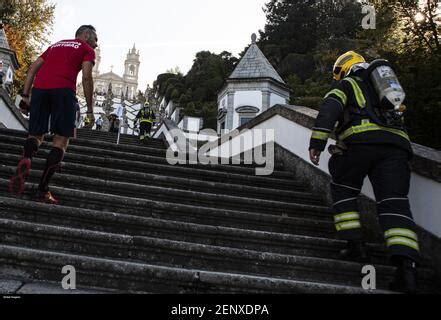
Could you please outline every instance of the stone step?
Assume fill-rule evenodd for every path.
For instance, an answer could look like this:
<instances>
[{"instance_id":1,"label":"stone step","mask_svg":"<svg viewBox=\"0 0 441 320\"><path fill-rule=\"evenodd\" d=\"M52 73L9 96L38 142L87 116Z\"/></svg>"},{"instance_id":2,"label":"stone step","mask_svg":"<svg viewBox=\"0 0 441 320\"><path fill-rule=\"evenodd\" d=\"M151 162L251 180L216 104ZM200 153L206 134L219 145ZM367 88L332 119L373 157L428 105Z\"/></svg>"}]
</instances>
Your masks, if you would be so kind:
<instances>
[{"instance_id":1,"label":"stone step","mask_svg":"<svg viewBox=\"0 0 441 320\"><path fill-rule=\"evenodd\" d=\"M152 147L160 149L166 149L164 146L160 145L145 144L141 144L140 141L134 141L127 139L120 138L119 144L116 137L114 138L111 137L107 138L88 137L86 136L78 137L78 135L76 139L71 139L71 142L73 142L77 139L86 140L90 140L103 142L115 144L126 145L135 146L139 146Z\"/></svg>"},{"instance_id":2,"label":"stone step","mask_svg":"<svg viewBox=\"0 0 441 320\"><path fill-rule=\"evenodd\" d=\"M122 292L115 290L111 290L100 288L82 287L78 287L74 290L66 290L62 288L61 280L57 282L41 281L35 281L27 279L23 279L22 277L14 277L14 279L8 279L2 280L0 274L0 295L71 295L92 295L107 294L105 295L114 294L123 294Z\"/></svg>"},{"instance_id":3,"label":"stone step","mask_svg":"<svg viewBox=\"0 0 441 320\"><path fill-rule=\"evenodd\" d=\"M190 178L194 180L238 184L263 188L268 188L282 190L288 190L305 191L309 188L303 183L296 180L238 174L222 172L205 169L197 169L184 166L174 166L167 164L161 164L151 163L143 157L138 155L130 160L130 155L126 155L129 160L104 155L100 156L92 156L82 150L85 153L77 153L71 149L64 157L65 163L75 163L104 168L120 170L123 168L126 172L133 172L137 173L141 172L158 175L185 178ZM0 143L0 149L6 154L10 154L18 156L22 154L22 149L19 145ZM48 146L43 144L35 158L45 159L49 151Z\"/></svg>"},{"instance_id":4,"label":"stone step","mask_svg":"<svg viewBox=\"0 0 441 320\"><path fill-rule=\"evenodd\" d=\"M74 141L78 139L83 140L90 140L104 142L114 144L124 145L128 145L138 147L148 147L162 149L168 149L161 143L156 143L146 142L140 143L139 139L133 140L135 139L120 138L119 143L118 142L117 137L99 137L89 136L91 137L85 136L77 136L77 138L73 138L72 137L71 142L76 142Z\"/></svg>"},{"instance_id":5,"label":"stone step","mask_svg":"<svg viewBox=\"0 0 441 320\"><path fill-rule=\"evenodd\" d=\"M92 140L77 140L69 145L69 152L100 156L105 156L113 158L149 162L149 163L168 164L172 163L166 157L166 150L154 148L129 146L125 145L117 145L109 143L96 141ZM208 170L216 170L221 172L236 173L250 175L256 175L256 169L248 166L234 165L224 165L220 164L202 165L204 164L190 164L180 165L190 168L198 168ZM11 136L7 136L0 134L0 143L8 144L17 146L21 146L24 144L25 138ZM273 177L289 179L293 179L294 178L293 174L285 171L275 170L272 175ZM50 148L50 143L46 142L41 146L44 148ZM81 145L77 143L81 141Z\"/></svg>"},{"instance_id":6,"label":"stone step","mask_svg":"<svg viewBox=\"0 0 441 320\"><path fill-rule=\"evenodd\" d=\"M100 149L110 150L114 150L139 154L164 157L168 147L163 141L154 139L146 144L134 143L131 140L128 145L123 142L118 145L116 144L116 140L108 142L106 139L102 139L91 137L87 137L84 139L80 138L76 139L71 139L70 145L76 146L95 147L100 147ZM243 168L251 172L257 166L254 164L249 164L241 163L232 165L232 163L222 164L219 158L219 163L213 166L218 167L218 169L229 171L229 168L232 167L239 170L239 169ZM22 131L11 130L7 129L0 129L0 142L2 137L6 137L26 139L27 134ZM290 173L284 172L280 164L276 162L275 167L276 171L280 171L280 175L292 176ZM51 142L53 137L48 134L46 141Z\"/></svg>"},{"instance_id":7,"label":"stone step","mask_svg":"<svg viewBox=\"0 0 441 320\"><path fill-rule=\"evenodd\" d=\"M157 207L163 210L170 206L165 203L155 203L147 204L145 210L128 213L123 213L118 210L102 211L66 206L52 206L26 200L6 197L2 196L0 200L0 210L2 218L35 223L41 223L97 231L151 237L158 237L178 241L193 242L202 244L228 246L234 248L243 248L268 252L311 255L311 256L332 258L344 246L344 242L333 239L332 224L315 221L286 218L270 220L271 217L261 215L253 216L245 215L239 218L240 212L222 212L214 211L208 212L197 207L183 208L188 212L192 209L201 215L200 223L177 220L170 220L155 212ZM236 227L223 226L215 223L222 220L222 213L227 218L229 213L238 215ZM246 226L259 223L258 217L262 219L261 224L266 226L262 229L240 228L240 218ZM382 246L371 244L375 255L384 260L385 251ZM269 231L268 224L292 226L285 231ZM213 220L213 224L209 224L203 219L203 214L207 215L207 220ZM310 235L302 235L302 230ZM186 216L187 214L184 210L181 215ZM310 234L319 234L314 237ZM250 221L245 221L247 216Z\"/></svg>"},{"instance_id":8,"label":"stone step","mask_svg":"<svg viewBox=\"0 0 441 320\"><path fill-rule=\"evenodd\" d=\"M118 133L107 131L90 130L90 129L81 128L77 130L77 135L81 138L86 137L90 137L90 136L99 138L108 137L115 137L115 139L118 135ZM136 140L137 136L130 134L125 134L121 131L120 136L122 138L131 139Z\"/></svg>"},{"instance_id":9,"label":"stone step","mask_svg":"<svg viewBox=\"0 0 441 320\"><path fill-rule=\"evenodd\" d=\"M130 199L139 198L141 195L144 200L159 201L164 201L179 204L196 205L211 208L217 208L269 214L319 219L330 221L331 218L328 212L329 208L321 205L313 205L307 204L307 201L297 202L286 202L276 201L246 197L241 197L219 194L213 194L202 192L197 192L177 189L151 186L144 186L131 183L110 181L106 180L87 177L83 177L59 173L54 176L51 181L51 190L55 191L55 186L91 193L91 192L105 194L109 196L120 196L128 198L130 204ZM32 170L27 185L28 190L31 190L31 184L37 185L42 175L42 171ZM0 177L7 179L14 175L16 167L0 165ZM65 201L61 197L59 201Z\"/></svg>"},{"instance_id":10,"label":"stone step","mask_svg":"<svg viewBox=\"0 0 441 320\"><path fill-rule=\"evenodd\" d=\"M62 172L66 174L84 177L92 177L107 180L111 180L117 182L126 182L144 186L149 186L173 188L183 190L239 196L277 201L306 203L311 204L322 204L322 200L308 192L300 191L293 191L273 189L269 186L266 188L255 187L238 184L230 184L185 178L157 175L139 172L129 172L121 170L109 169L94 165L94 166L65 162L62 164ZM19 161L22 156L6 154L0 154L0 162L4 165L14 167ZM47 160L35 157L32 163L33 170L43 170Z\"/></svg>"},{"instance_id":11,"label":"stone step","mask_svg":"<svg viewBox=\"0 0 441 320\"><path fill-rule=\"evenodd\" d=\"M364 265L356 263L327 259L262 252L226 247L197 244L186 242L144 237L98 232L82 229L66 228L55 226L0 219L0 242L4 245L25 246L33 249L79 255L121 260L139 263L147 263L160 266L228 273L237 273L255 276L269 276L291 280L319 282L340 285L358 286L362 279L361 271ZM377 272L377 286L381 289L387 288L387 284L392 280L395 269L387 266L375 265ZM426 276L433 276L424 271L420 280L423 284L427 281Z\"/></svg>"},{"instance_id":12,"label":"stone step","mask_svg":"<svg viewBox=\"0 0 441 320\"><path fill-rule=\"evenodd\" d=\"M123 214L112 212L98 211L61 206L52 206L20 199L0 197L0 212L3 218L7 219L37 223L109 233L126 234L134 236L157 237L172 240L266 252L332 259L336 259L338 252L344 247L345 242L334 238L335 233L310 236L315 231L307 230L308 237L296 231L300 228L320 227L331 229L332 225L313 221L285 218L279 222L294 226L286 234L281 231L266 231L249 228L245 229L220 226L216 224L212 226L164 219L164 217L153 214L149 216L139 216ZM378 264L388 264L388 254L384 244L368 243L369 253L371 258L370 262ZM262 215L260 218L270 224L274 222ZM169 204L153 203L152 207L159 206L165 207ZM430 262L423 259L422 265L430 265ZM212 212L204 212L207 217L211 216Z\"/></svg>"},{"instance_id":13,"label":"stone step","mask_svg":"<svg viewBox=\"0 0 441 320\"><path fill-rule=\"evenodd\" d=\"M205 207L200 205L188 205L163 201L153 201L145 199L135 198L71 189L52 186L52 190L62 206L77 208L82 208L94 210L117 212L123 214L141 216L154 217L176 221L188 222L208 225L241 228L251 228L256 230L284 232L301 234L306 235L329 235L335 233L335 228L331 219L306 218L292 217L285 215L272 215L235 210ZM12 197L8 192L8 180L0 179L0 193L7 197ZM24 200L32 200L32 193L30 192L20 198Z\"/></svg>"},{"instance_id":14,"label":"stone step","mask_svg":"<svg viewBox=\"0 0 441 320\"><path fill-rule=\"evenodd\" d=\"M147 155L154 157L161 158L165 158L166 154L166 150L162 148L158 148L146 146L142 146L120 145L103 141L95 140L80 139L76 139L71 141L69 145L69 149L73 148L73 149L77 150L83 148L90 152L92 151L96 154L100 154L101 151L116 151L120 153L124 153L131 152L136 154ZM22 147L26 139L25 137L20 137L8 135L0 134L0 142L18 145ZM45 144L50 146L52 141L52 136L45 138Z\"/></svg>"},{"instance_id":15,"label":"stone step","mask_svg":"<svg viewBox=\"0 0 441 320\"><path fill-rule=\"evenodd\" d=\"M117 133L103 132L79 129L77 132L77 138L81 140L90 140L107 141L111 143L116 143L117 139ZM20 130L16 130L10 129L0 128L0 134L8 135L13 136L25 138L28 136L27 132ZM120 143L124 144L128 143L129 144L139 145L139 137L130 135L121 134L120 139ZM163 140L159 139L150 139L148 142L148 146L166 149L167 147ZM53 138L49 135L47 135L48 140Z\"/></svg>"},{"instance_id":16,"label":"stone step","mask_svg":"<svg viewBox=\"0 0 441 320\"><path fill-rule=\"evenodd\" d=\"M108 138L113 140L116 141L118 135L117 133L101 131L84 129L80 129L78 130L77 131L77 136L82 139L87 138L85 139L92 138L97 139ZM136 135L132 135L121 133L120 135L120 139L124 139L125 140L134 142L138 142L139 138L140 137ZM165 144L163 140L161 139L149 139L149 143L152 144L162 145L165 149Z\"/></svg>"},{"instance_id":17,"label":"stone step","mask_svg":"<svg viewBox=\"0 0 441 320\"><path fill-rule=\"evenodd\" d=\"M49 281L59 281L62 268L67 265L76 266L76 273L77 285L115 289L129 293L139 293L200 294L252 293L256 294L297 293L362 294L367 292L358 287L343 286L312 282L290 280L271 277L264 277L254 276L237 273L224 273L201 270L159 266L145 263L138 263L112 259L107 259L33 249L26 247L0 245L0 273L12 275L26 275L30 278ZM384 291L375 291L380 294L389 293Z\"/></svg>"},{"instance_id":18,"label":"stone step","mask_svg":"<svg viewBox=\"0 0 441 320\"><path fill-rule=\"evenodd\" d=\"M79 140L80 139L95 140L114 143L117 141L117 134L112 133L108 137L104 134L100 133L97 134L88 132L94 132L96 131L85 130L83 133L78 135ZM139 146L144 145L140 143L138 136L125 135L121 135L120 140L120 144L125 144ZM158 144L156 145L163 147L161 148L168 149L168 143L160 139L149 139L147 145L153 145ZM255 165L251 164L245 164L243 163L238 165L242 166L255 168Z\"/></svg>"},{"instance_id":19,"label":"stone step","mask_svg":"<svg viewBox=\"0 0 441 320\"><path fill-rule=\"evenodd\" d=\"M26 225L33 228L38 227L38 232L30 231L29 236L37 234L43 237L42 243L49 241L51 237L42 234L46 224L56 229L60 228L68 232L74 229L82 231L95 231L98 235L109 232L151 239L166 239L173 240L168 244L164 244L164 248L173 247L173 242L179 247L182 243L201 244L198 248L205 248L209 246L234 248L238 252L242 250L255 251L256 256L265 256L270 253L278 253L282 255L294 255L304 257L311 257L328 258L331 263L344 242L332 239L242 230L227 228L211 227L146 218L80 209L46 205L14 199L0 198L0 212L4 219L14 219L6 223ZM383 247L376 244L369 244L372 260L369 264L381 266L388 261ZM424 275L423 290L433 290L425 277L432 278L433 272L427 269L419 269ZM13 244L18 242L10 237L21 232L11 231L14 227L5 227L5 232L0 232ZM93 256L98 252L93 245L90 252ZM151 247L161 247L156 241ZM83 245L79 243L78 248L85 249ZM190 252L196 252L193 246ZM271 275L275 276L275 271L271 271ZM219 268L224 265L219 261ZM63 240L68 236L62 235ZM385 284L389 279L384 278ZM115 248L111 252L118 252ZM122 249L122 253L128 250ZM81 237L73 236L80 239ZM8 233L12 233L9 237Z\"/></svg>"},{"instance_id":20,"label":"stone step","mask_svg":"<svg viewBox=\"0 0 441 320\"><path fill-rule=\"evenodd\" d=\"M168 149L163 140L157 140L153 139L148 141L148 143L141 144L137 138L131 137L126 137L120 136L120 145L129 145L133 148L138 147L152 148L160 150L164 150ZM101 136L85 135L77 134L77 138L72 138L69 140L73 143L77 143L80 144L86 141L105 142L111 144L116 145L117 141L117 136ZM26 132L6 129L0 130L0 135L26 139L28 135ZM45 141L52 141L53 136L49 134L45 136Z\"/></svg>"}]
</instances>

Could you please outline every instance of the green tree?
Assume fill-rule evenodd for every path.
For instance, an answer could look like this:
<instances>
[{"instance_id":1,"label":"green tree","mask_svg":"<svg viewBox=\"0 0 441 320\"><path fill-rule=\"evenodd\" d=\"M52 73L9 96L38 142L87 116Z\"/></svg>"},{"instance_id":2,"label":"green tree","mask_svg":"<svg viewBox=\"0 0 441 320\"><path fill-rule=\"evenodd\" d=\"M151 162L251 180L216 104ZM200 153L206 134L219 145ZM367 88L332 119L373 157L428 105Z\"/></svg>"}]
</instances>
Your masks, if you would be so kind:
<instances>
[{"instance_id":1,"label":"green tree","mask_svg":"<svg viewBox=\"0 0 441 320\"><path fill-rule=\"evenodd\" d=\"M284 78L286 78L294 74L298 76L302 81L304 81L312 76L315 70L315 64L314 57L310 54L306 54L290 53L282 60L278 66L278 70L280 75Z\"/></svg>"},{"instance_id":2,"label":"green tree","mask_svg":"<svg viewBox=\"0 0 441 320\"><path fill-rule=\"evenodd\" d=\"M171 100L178 104L183 110L183 115L201 117L204 119L205 126L215 129L217 125L217 93L222 87L226 78L231 74L238 60L229 53L225 51L219 54L215 54L208 51L202 51L197 53L191 69L189 71L186 76L179 74L167 73L159 75L154 84L154 89L159 95L164 96L167 100Z\"/></svg>"},{"instance_id":3,"label":"green tree","mask_svg":"<svg viewBox=\"0 0 441 320\"><path fill-rule=\"evenodd\" d=\"M10 46L16 52L20 67L15 76L14 85L14 92L16 93L22 90L27 71L29 67L43 49L44 45L48 44L48 36L51 30L53 23L55 6L46 0L2 0L0 4L0 19L3 21Z\"/></svg>"},{"instance_id":4,"label":"green tree","mask_svg":"<svg viewBox=\"0 0 441 320\"><path fill-rule=\"evenodd\" d=\"M317 39L317 13L315 0L286 0L284 1L272 0L265 6L264 11L266 14L267 21L263 31L260 31L259 45L272 64L278 66L287 55L292 53L305 54L315 47Z\"/></svg>"},{"instance_id":5,"label":"green tree","mask_svg":"<svg viewBox=\"0 0 441 320\"><path fill-rule=\"evenodd\" d=\"M377 58L387 58L393 65L407 94L406 104L408 108L406 115L406 123L411 137L415 142L436 148L441 148L441 131L438 127L441 122L441 115L439 111L441 106L441 67L440 46L441 24L440 9L436 0L421 1L417 0L398 0L394 1L384 0L361 1L331 0L322 1L290 0L281 1L270 0L266 6L267 22L264 31L260 32L259 46L293 91L290 103L304 105L317 109L324 94L330 89L332 68L337 57L346 51L353 50L360 52L370 61ZM362 12L361 6L365 4L375 5L377 19L376 30L362 30Z\"/></svg>"},{"instance_id":6,"label":"green tree","mask_svg":"<svg viewBox=\"0 0 441 320\"><path fill-rule=\"evenodd\" d=\"M440 108L441 104L441 57L440 38L441 30L440 15L436 1L430 0L423 2L415 0L398 0L392 5L388 0L375 1L377 12L377 29L365 33L364 35L370 48L367 52L374 58L386 58L392 63L407 94L406 103L408 109L405 119L411 138L415 142L441 150L441 132L438 127L441 120Z\"/></svg>"},{"instance_id":7,"label":"green tree","mask_svg":"<svg viewBox=\"0 0 441 320\"><path fill-rule=\"evenodd\" d=\"M177 66L173 68L167 70L166 73L177 74L175 75L181 74L182 76L182 73L179 67Z\"/></svg>"},{"instance_id":8,"label":"green tree","mask_svg":"<svg viewBox=\"0 0 441 320\"><path fill-rule=\"evenodd\" d=\"M343 0L312 1L306 0L287 0L283 1L271 0L265 7L267 21L264 31L260 32L259 46L282 77L293 90L291 102L297 104L304 104L310 107L317 108L323 96L330 87L332 66L339 54L359 46L356 36L361 29L362 12L360 3Z\"/></svg>"}]
</instances>

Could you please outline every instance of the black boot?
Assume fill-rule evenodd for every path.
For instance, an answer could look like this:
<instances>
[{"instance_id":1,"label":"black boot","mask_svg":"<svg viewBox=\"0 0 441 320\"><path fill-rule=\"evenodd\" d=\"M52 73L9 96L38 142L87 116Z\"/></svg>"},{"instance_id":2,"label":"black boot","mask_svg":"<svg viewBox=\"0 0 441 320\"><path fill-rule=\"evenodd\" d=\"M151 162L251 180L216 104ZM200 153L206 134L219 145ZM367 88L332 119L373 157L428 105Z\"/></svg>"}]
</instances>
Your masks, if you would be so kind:
<instances>
[{"instance_id":1,"label":"black boot","mask_svg":"<svg viewBox=\"0 0 441 320\"><path fill-rule=\"evenodd\" d=\"M363 241L359 240L352 240L348 241L345 249L341 250L338 256L339 260L343 260L361 262L368 262L369 260L368 250L365 243Z\"/></svg>"},{"instance_id":2,"label":"black boot","mask_svg":"<svg viewBox=\"0 0 441 320\"><path fill-rule=\"evenodd\" d=\"M397 257L392 261L397 267L394 280L392 282L389 287L390 290L398 292L402 292L408 294L416 294L417 290L417 267L415 262L409 258L403 257Z\"/></svg>"}]
</instances>

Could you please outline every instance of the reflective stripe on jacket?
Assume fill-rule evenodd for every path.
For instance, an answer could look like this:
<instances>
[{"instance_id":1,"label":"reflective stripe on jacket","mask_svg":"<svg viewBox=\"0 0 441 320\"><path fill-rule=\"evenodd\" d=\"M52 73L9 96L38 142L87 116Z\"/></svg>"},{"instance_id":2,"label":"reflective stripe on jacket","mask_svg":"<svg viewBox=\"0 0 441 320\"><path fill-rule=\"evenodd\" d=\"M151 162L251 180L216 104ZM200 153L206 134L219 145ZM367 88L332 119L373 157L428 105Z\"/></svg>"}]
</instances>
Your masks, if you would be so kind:
<instances>
[{"instance_id":1,"label":"reflective stripe on jacket","mask_svg":"<svg viewBox=\"0 0 441 320\"><path fill-rule=\"evenodd\" d=\"M348 144L354 143L375 144L392 144L412 152L409 135L403 130L390 128L376 124L369 117L367 111L367 95L369 92L360 85L362 80L356 77L349 76L340 81L327 93L321 106L319 114L315 122L310 142L310 149L315 149L321 151L325 149L329 138L334 130L337 123L336 138Z\"/></svg>"}]
</instances>

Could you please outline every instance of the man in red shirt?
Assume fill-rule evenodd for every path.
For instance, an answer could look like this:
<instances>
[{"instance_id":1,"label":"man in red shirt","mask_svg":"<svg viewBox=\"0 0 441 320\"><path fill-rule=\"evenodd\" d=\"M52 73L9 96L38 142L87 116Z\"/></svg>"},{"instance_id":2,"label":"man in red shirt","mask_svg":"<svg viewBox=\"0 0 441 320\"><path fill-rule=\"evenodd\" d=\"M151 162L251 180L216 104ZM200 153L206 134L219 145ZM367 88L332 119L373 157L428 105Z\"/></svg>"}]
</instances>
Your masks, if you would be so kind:
<instances>
[{"instance_id":1,"label":"man in red shirt","mask_svg":"<svg viewBox=\"0 0 441 320\"><path fill-rule=\"evenodd\" d=\"M18 164L16 174L10 179L10 189L12 193L22 194L25 187L25 181L30 172L32 157L38 150L44 139L44 135L50 132L54 135L53 142L53 147L48 156L45 168L34 200L51 204L57 204L57 200L52 195L49 189L49 181L59 167L63 159L69 143L69 139L74 136L76 108L76 82L79 71L83 73L82 83L87 104L87 116L93 126L95 120L93 113L93 83L92 72L95 62L95 50L98 41L95 27L86 24L78 29L74 40L63 40L52 45L31 65L27 75L20 105L21 111L27 115L30 110L29 131L29 136L24 145L23 157ZM30 100L31 87L32 88L32 96Z\"/></svg>"}]
</instances>

